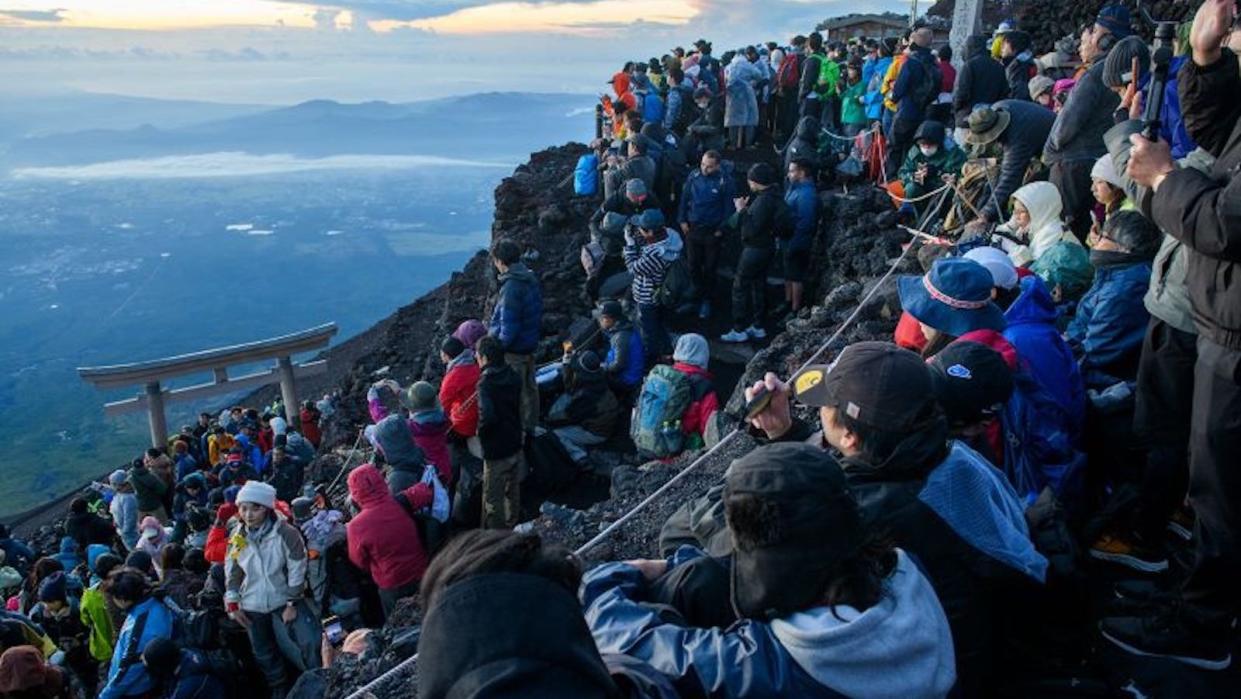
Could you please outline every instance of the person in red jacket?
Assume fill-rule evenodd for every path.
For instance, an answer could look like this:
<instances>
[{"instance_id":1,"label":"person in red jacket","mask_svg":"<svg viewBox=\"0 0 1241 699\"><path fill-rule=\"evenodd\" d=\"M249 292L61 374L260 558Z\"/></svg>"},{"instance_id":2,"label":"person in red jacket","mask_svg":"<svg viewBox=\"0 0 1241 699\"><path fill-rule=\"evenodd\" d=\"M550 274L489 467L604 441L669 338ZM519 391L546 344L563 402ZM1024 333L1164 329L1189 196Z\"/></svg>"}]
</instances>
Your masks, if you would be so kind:
<instances>
[{"instance_id":1,"label":"person in red jacket","mask_svg":"<svg viewBox=\"0 0 1241 699\"><path fill-rule=\"evenodd\" d=\"M381 471L371 464L363 464L348 475L348 487L351 500L360 511L347 525L346 532L349 559L357 567L368 572L377 585L385 617L392 613L398 600L417 593L419 584L428 564L428 556L422 545L417 526L409 511L389 493L388 485ZM433 490L425 483L419 482L402 492L413 511L429 506L433 499Z\"/></svg>"},{"instance_id":2,"label":"person in red jacket","mask_svg":"<svg viewBox=\"0 0 1241 699\"><path fill-rule=\"evenodd\" d=\"M481 373L472 348L467 347L463 342L455 337L448 337L441 346L441 358L447 366L447 372L441 384L438 397L443 411L448 415L453 432L459 437L466 439L476 436L478 420L477 386Z\"/></svg>"},{"instance_id":3,"label":"person in red jacket","mask_svg":"<svg viewBox=\"0 0 1241 699\"><path fill-rule=\"evenodd\" d=\"M299 422L302 435L308 441L318 450L322 436L319 422L322 415L316 406L313 400L304 401L299 414Z\"/></svg>"},{"instance_id":4,"label":"person in red jacket","mask_svg":"<svg viewBox=\"0 0 1241 699\"><path fill-rule=\"evenodd\" d=\"M696 444L695 435L705 440L705 432L710 419L719 408L718 399L714 386L712 374L708 371L709 359L709 345L706 339L700 335L691 333L681 336L678 340L673 354L674 363L673 368L689 376L694 387L693 400L681 420L682 430L688 438L687 443L691 449Z\"/></svg>"},{"instance_id":5,"label":"person in red jacket","mask_svg":"<svg viewBox=\"0 0 1241 699\"><path fill-rule=\"evenodd\" d=\"M446 487L451 487L454 477L447 439L450 423L438 401L436 388L428 382L419 381L407 390L405 404L410 412L408 423L414 442L423 452L428 462L434 465L441 483Z\"/></svg>"}]
</instances>

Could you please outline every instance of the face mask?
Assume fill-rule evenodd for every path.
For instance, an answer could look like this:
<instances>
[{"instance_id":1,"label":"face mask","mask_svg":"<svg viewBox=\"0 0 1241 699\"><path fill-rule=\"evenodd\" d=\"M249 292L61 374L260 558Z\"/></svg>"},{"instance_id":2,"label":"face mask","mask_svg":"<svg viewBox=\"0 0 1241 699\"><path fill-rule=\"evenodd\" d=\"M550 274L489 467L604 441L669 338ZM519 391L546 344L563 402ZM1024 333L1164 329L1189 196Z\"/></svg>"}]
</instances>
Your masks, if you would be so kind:
<instances>
[{"instance_id":1,"label":"face mask","mask_svg":"<svg viewBox=\"0 0 1241 699\"><path fill-rule=\"evenodd\" d=\"M928 157L934 156L938 151L938 146L932 145L920 145L919 148L923 156Z\"/></svg>"}]
</instances>

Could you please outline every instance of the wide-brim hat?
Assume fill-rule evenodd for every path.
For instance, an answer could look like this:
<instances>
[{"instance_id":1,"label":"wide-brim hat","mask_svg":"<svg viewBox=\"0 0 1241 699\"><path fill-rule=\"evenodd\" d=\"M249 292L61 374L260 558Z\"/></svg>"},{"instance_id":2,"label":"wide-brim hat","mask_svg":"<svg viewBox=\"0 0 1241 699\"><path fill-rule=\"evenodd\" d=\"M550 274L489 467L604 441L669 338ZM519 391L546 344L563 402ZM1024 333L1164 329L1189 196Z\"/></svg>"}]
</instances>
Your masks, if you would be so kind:
<instances>
[{"instance_id":1,"label":"wide-brim hat","mask_svg":"<svg viewBox=\"0 0 1241 699\"><path fill-rule=\"evenodd\" d=\"M998 139L1011 123L1011 115L1005 110L997 110L989 108L980 108L972 112L968 119L968 129L964 139L968 145L986 145Z\"/></svg>"},{"instance_id":2,"label":"wide-brim hat","mask_svg":"<svg viewBox=\"0 0 1241 699\"><path fill-rule=\"evenodd\" d=\"M990 271L977 262L962 258L946 258L937 261L925 276L905 276L898 281L898 290L903 309L922 323L940 332L958 337L972 331L986 329L1002 332L1006 326L1003 312L991 299L991 291L994 285L994 279Z\"/></svg>"}]
</instances>

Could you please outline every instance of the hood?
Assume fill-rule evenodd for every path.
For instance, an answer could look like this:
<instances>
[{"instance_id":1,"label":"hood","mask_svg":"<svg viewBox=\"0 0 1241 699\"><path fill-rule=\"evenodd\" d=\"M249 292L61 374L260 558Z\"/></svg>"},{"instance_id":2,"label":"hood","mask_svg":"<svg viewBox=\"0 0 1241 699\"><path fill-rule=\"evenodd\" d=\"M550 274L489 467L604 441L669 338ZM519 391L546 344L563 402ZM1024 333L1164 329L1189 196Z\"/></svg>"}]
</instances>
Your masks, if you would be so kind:
<instances>
[{"instance_id":1,"label":"hood","mask_svg":"<svg viewBox=\"0 0 1241 699\"><path fill-rule=\"evenodd\" d=\"M350 499L364 510L377 506L391 499L388 485L382 473L373 464L366 464L352 471L347 478L347 482Z\"/></svg>"},{"instance_id":2,"label":"hood","mask_svg":"<svg viewBox=\"0 0 1241 699\"><path fill-rule=\"evenodd\" d=\"M684 244L680 234L669 227L666 231L666 238L652 246L656 250L660 253L665 261L672 262L679 258L683 250Z\"/></svg>"},{"instance_id":3,"label":"hood","mask_svg":"<svg viewBox=\"0 0 1241 699\"><path fill-rule=\"evenodd\" d=\"M1027 184L1013 193L1013 198L1022 203L1030 213L1031 220L1027 235L1033 258L1037 259L1053 245L1063 239L1076 237L1067 236L1061 217L1063 205L1058 189L1049 182L1044 181ZM1015 230L1015 225L1010 218L1009 226Z\"/></svg>"},{"instance_id":4,"label":"hood","mask_svg":"<svg viewBox=\"0 0 1241 699\"><path fill-rule=\"evenodd\" d=\"M701 335L693 333L687 333L679 338L676 344L673 357L675 362L686 364L705 369L709 366L710 350L707 340Z\"/></svg>"},{"instance_id":5,"label":"hood","mask_svg":"<svg viewBox=\"0 0 1241 699\"><path fill-rule=\"evenodd\" d=\"M88 569L93 572L95 569L95 564L98 557L111 551L110 547L104 544L90 544L87 548L87 559Z\"/></svg>"},{"instance_id":6,"label":"hood","mask_svg":"<svg viewBox=\"0 0 1241 699\"><path fill-rule=\"evenodd\" d=\"M916 131L914 141L919 142L925 140L935 142L941 149L944 145L945 139L945 128L943 124L933 119L928 119L921 124Z\"/></svg>"},{"instance_id":7,"label":"hood","mask_svg":"<svg viewBox=\"0 0 1241 699\"><path fill-rule=\"evenodd\" d=\"M771 625L773 633L799 666L821 684L846 696L863 696L877 699L913 696L945 696L956 681L951 633L943 610L931 585L906 554L897 550L897 566L886 582L886 593L879 603L863 612L847 606L821 607L773 621Z\"/></svg>"},{"instance_id":8,"label":"hood","mask_svg":"<svg viewBox=\"0 0 1241 699\"><path fill-rule=\"evenodd\" d=\"M622 696L606 669L587 626L577 599L571 592L543 577L522 574L504 573L478 576L453 584L442 592L424 618L420 643L418 696L432 698L476 699L493 698L521 699L618 698ZM495 633L495 628L506 628L506 633Z\"/></svg>"},{"instance_id":9,"label":"hood","mask_svg":"<svg viewBox=\"0 0 1241 699\"><path fill-rule=\"evenodd\" d=\"M1058 312L1054 302L1044 282L1036 276L1030 275L1021 280L1019 295L1004 314L1009 327L1024 324L1047 324L1054 325L1058 317Z\"/></svg>"},{"instance_id":10,"label":"hood","mask_svg":"<svg viewBox=\"0 0 1241 699\"><path fill-rule=\"evenodd\" d=\"M79 548L75 539L69 536L65 536L60 540L59 553L77 555L79 552Z\"/></svg>"},{"instance_id":11,"label":"hood","mask_svg":"<svg viewBox=\"0 0 1241 699\"><path fill-rule=\"evenodd\" d=\"M442 409L438 408L426 410L410 415L409 425L414 434L421 434L435 432L441 426L446 426L448 420Z\"/></svg>"},{"instance_id":12,"label":"hood","mask_svg":"<svg viewBox=\"0 0 1241 699\"><path fill-rule=\"evenodd\" d=\"M467 347L456 357L451 360L447 365L446 370L449 371L460 366L476 364L475 356L473 350Z\"/></svg>"},{"instance_id":13,"label":"hood","mask_svg":"<svg viewBox=\"0 0 1241 699\"><path fill-rule=\"evenodd\" d=\"M510 280L526 283L537 283L537 277L524 263L519 261L508 268L507 271L499 275L499 280L501 284Z\"/></svg>"},{"instance_id":14,"label":"hood","mask_svg":"<svg viewBox=\"0 0 1241 699\"><path fill-rule=\"evenodd\" d=\"M1020 367L1020 358L1015 347L999 332L988 329L984 329L968 333L958 338L957 342L975 342L986 346L999 353L1003 358L1010 371L1017 372Z\"/></svg>"},{"instance_id":15,"label":"hood","mask_svg":"<svg viewBox=\"0 0 1241 699\"><path fill-rule=\"evenodd\" d=\"M820 123L818 119L810 116L806 116L801 118L797 126L796 135L798 139L809 141L813 143L817 141L818 134L820 130Z\"/></svg>"},{"instance_id":16,"label":"hood","mask_svg":"<svg viewBox=\"0 0 1241 699\"><path fill-rule=\"evenodd\" d=\"M425 461L422 451L413 441L409 425L400 415L390 415L379 422L374 431L375 439L387 462L395 467L421 466Z\"/></svg>"}]
</instances>

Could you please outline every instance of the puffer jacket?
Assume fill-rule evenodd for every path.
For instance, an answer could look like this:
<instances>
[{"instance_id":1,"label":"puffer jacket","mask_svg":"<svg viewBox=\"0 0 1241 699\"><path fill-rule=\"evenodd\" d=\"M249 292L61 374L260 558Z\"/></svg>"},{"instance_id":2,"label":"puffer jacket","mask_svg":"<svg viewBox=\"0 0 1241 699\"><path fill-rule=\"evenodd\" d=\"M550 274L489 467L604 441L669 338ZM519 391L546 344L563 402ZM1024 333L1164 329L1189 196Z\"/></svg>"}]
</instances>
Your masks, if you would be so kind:
<instances>
[{"instance_id":1,"label":"puffer jacket","mask_svg":"<svg viewBox=\"0 0 1241 699\"><path fill-rule=\"evenodd\" d=\"M540 284L534 273L521 262L517 262L499 277L500 289L492 315L489 332L500 340L506 352L517 354L530 354L536 350L541 336L543 305Z\"/></svg>"},{"instance_id":2,"label":"puffer jacket","mask_svg":"<svg viewBox=\"0 0 1241 699\"><path fill-rule=\"evenodd\" d=\"M812 245L819 223L819 211L820 203L816 185L809 180L789 185L784 197L793 219L793 234L786 244L788 251L808 251Z\"/></svg>"},{"instance_id":3,"label":"puffer jacket","mask_svg":"<svg viewBox=\"0 0 1241 699\"><path fill-rule=\"evenodd\" d=\"M1057 328L1058 311L1044 283L1038 277L1029 276L1021 280L1021 292L1005 313L1007 325L1002 335L1016 348L1023 364L1032 376L1065 411L1068 423L1062 426L1073 436L1079 435L1085 416L1085 388L1079 368L1068 345L1064 340Z\"/></svg>"},{"instance_id":4,"label":"puffer jacket","mask_svg":"<svg viewBox=\"0 0 1241 699\"><path fill-rule=\"evenodd\" d=\"M948 621L931 585L906 553L897 551L897 564L885 582L886 595L877 605L862 611L847 606L817 607L766 622L744 619L726 629L689 627L662 619L657 610L640 603L649 585L639 570L624 563L608 563L586 573L580 594L589 626L601 653L621 653L644 661L671 679L686 696L731 697L868 697L878 699L912 696L945 697L955 682L953 650ZM705 555L692 547L684 547L669 559L669 570Z\"/></svg>"},{"instance_id":5,"label":"puffer jacket","mask_svg":"<svg viewBox=\"0 0 1241 699\"><path fill-rule=\"evenodd\" d=\"M100 699L114 699L142 696L154 689L154 681L141 660L141 653L152 639L172 637L174 630L174 615L170 608L161 601L150 596L130 609L118 635L106 683L98 695Z\"/></svg>"},{"instance_id":6,"label":"puffer jacket","mask_svg":"<svg viewBox=\"0 0 1241 699\"><path fill-rule=\"evenodd\" d=\"M631 294L635 302L641 305L652 305L658 303L658 296L669 266L680 257L684 245L680 234L667 228L665 238L661 241L640 246L636 240L631 244L627 244L622 253L626 267L633 275Z\"/></svg>"},{"instance_id":7,"label":"puffer jacket","mask_svg":"<svg viewBox=\"0 0 1241 699\"><path fill-rule=\"evenodd\" d=\"M441 409L422 411L411 416L408 423L414 441L430 463L434 465L441 482L445 487L450 487L452 482L452 466L447 441L447 435L450 429L449 421Z\"/></svg>"},{"instance_id":8,"label":"puffer jacket","mask_svg":"<svg viewBox=\"0 0 1241 699\"><path fill-rule=\"evenodd\" d=\"M307 552L301 535L297 528L269 512L269 519L256 531L251 531L243 524L236 525L229 538L225 564L226 585L225 602L238 602L243 610L261 613L268 613L284 607L288 602L302 599L306 582L307 566Z\"/></svg>"},{"instance_id":9,"label":"puffer jacket","mask_svg":"<svg viewBox=\"0 0 1241 699\"><path fill-rule=\"evenodd\" d=\"M1043 161L1049 165L1062 161L1096 160L1106 152L1102 135L1114 125L1112 115L1121 98L1106 86L1102 79L1105 57L1100 56L1076 84L1064 106L1058 114L1043 151Z\"/></svg>"},{"instance_id":10,"label":"puffer jacket","mask_svg":"<svg viewBox=\"0 0 1241 699\"><path fill-rule=\"evenodd\" d=\"M450 361L439 391L439 401L451 422L453 432L460 437L470 437L476 435L478 423L477 385L481 372L471 349L465 349L462 354Z\"/></svg>"},{"instance_id":11,"label":"puffer jacket","mask_svg":"<svg viewBox=\"0 0 1241 699\"><path fill-rule=\"evenodd\" d=\"M967 46L968 56L958 75L954 89L952 105L955 118L955 127L968 128L968 116L977 105L991 105L1003 99L1008 93L1008 84L1003 66L992 58L984 37L971 38Z\"/></svg>"},{"instance_id":12,"label":"puffer jacket","mask_svg":"<svg viewBox=\"0 0 1241 699\"><path fill-rule=\"evenodd\" d=\"M1185 243L1189 266L1188 285L1195 323L1201 337L1230 350L1241 350L1241 103L1235 97L1241 93L1241 76L1237 69L1237 55L1225 48L1221 58L1210 66L1199 66L1191 60L1178 72L1179 92L1186 128L1197 143L1217 159L1209 175L1188 168L1174 171L1166 177L1144 210L1164 231Z\"/></svg>"},{"instance_id":13,"label":"puffer jacket","mask_svg":"<svg viewBox=\"0 0 1241 699\"><path fill-rule=\"evenodd\" d=\"M1138 360L1150 317L1143 303L1151 275L1151 263L1146 260L1138 261L1130 260L1096 267L1094 283L1079 303L1076 314L1065 333L1069 342L1080 348L1082 373L1088 388L1103 389L1119 381L1133 381L1136 377Z\"/></svg>"},{"instance_id":14,"label":"puffer jacket","mask_svg":"<svg viewBox=\"0 0 1241 699\"><path fill-rule=\"evenodd\" d=\"M382 474L373 465L363 465L349 474L348 479L350 498L362 511L347 524L347 540L350 561L359 568L369 573L381 589L395 589L421 579L427 567L428 556L421 543L415 521L399 502L391 495ZM427 484L419 483L404 491L412 507L416 510L431 504L433 493Z\"/></svg>"},{"instance_id":15,"label":"puffer jacket","mask_svg":"<svg viewBox=\"0 0 1241 699\"><path fill-rule=\"evenodd\" d=\"M602 365L603 370L615 381L626 387L634 387L641 383L645 369L645 352L640 335L628 319L620 319L613 327L606 331L608 342L608 350Z\"/></svg>"}]
</instances>

